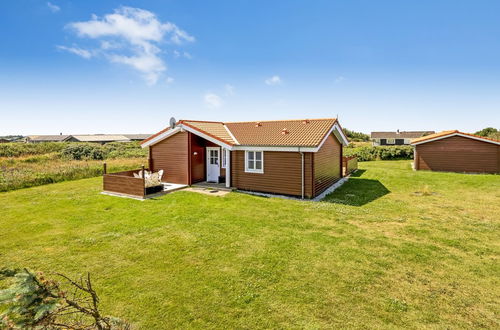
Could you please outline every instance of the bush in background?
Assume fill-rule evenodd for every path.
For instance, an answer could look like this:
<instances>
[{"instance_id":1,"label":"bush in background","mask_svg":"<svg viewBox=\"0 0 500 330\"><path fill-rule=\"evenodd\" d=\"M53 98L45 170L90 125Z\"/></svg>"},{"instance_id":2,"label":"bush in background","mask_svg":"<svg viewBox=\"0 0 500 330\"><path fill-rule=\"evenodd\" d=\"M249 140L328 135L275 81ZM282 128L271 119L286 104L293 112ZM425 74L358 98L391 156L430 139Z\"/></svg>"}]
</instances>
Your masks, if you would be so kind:
<instances>
[{"instance_id":1,"label":"bush in background","mask_svg":"<svg viewBox=\"0 0 500 330\"><path fill-rule=\"evenodd\" d=\"M0 144L0 192L69 180L73 180L98 176L103 174L102 160L107 160L109 172L136 169L147 162L148 149L142 149L137 142L98 144L70 142L56 142L54 143L39 143L35 144L15 143Z\"/></svg>"},{"instance_id":2,"label":"bush in background","mask_svg":"<svg viewBox=\"0 0 500 330\"><path fill-rule=\"evenodd\" d=\"M105 153L103 148L101 145L93 144L69 144L66 148L62 150L62 156L65 158L75 160L103 160L105 157Z\"/></svg>"},{"instance_id":3,"label":"bush in background","mask_svg":"<svg viewBox=\"0 0 500 330\"><path fill-rule=\"evenodd\" d=\"M474 133L476 135L477 135L493 139L500 140L500 130L497 129L492 127L488 127Z\"/></svg>"},{"instance_id":4,"label":"bush in background","mask_svg":"<svg viewBox=\"0 0 500 330\"><path fill-rule=\"evenodd\" d=\"M369 146L371 147L366 147L344 148L344 156L356 156L359 161L387 160L413 159L413 147L409 146Z\"/></svg>"},{"instance_id":5,"label":"bush in background","mask_svg":"<svg viewBox=\"0 0 500 330\"><path fill-rule=\"evenodd\" d=\"M121 142L114 142L103 145L104 151L106 155L106 158L112 159L119 158L142 158L148 156L148 150L141 148L139 142L129 142L125 143Z\"/></svg>"},{"instance_id":6,"label":"bush in background","mask_svg":"<svg viewBox=\"0 0 500 330\"><path fill-rule=\"evenodd\" d=\"M368 141L370 140L370 136L366 134L359 132L352 131L348 129L344 128L343 130L345 134L349 139L350 141L359 142Z\"/></svg>"},{"instance_id":7,"label":"bush in background","mask_svg":"<svg viewBox=\"0 0 500 330\"><path fill-rule=\"evenodd\" d=\"M68 143L54 142L46 142L42 143L0 143L0 157L17 157L33 155L38 155L45 154L62 151L63 149L67 147Z\"/></svg>"}]
</instances>

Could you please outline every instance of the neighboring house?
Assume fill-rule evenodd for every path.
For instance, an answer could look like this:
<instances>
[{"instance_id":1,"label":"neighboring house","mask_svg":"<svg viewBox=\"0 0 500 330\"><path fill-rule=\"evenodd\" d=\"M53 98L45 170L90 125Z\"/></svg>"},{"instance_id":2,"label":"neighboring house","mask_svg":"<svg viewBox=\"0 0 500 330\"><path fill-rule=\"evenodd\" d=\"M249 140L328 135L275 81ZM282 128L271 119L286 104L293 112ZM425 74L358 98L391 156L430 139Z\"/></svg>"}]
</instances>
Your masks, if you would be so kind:
<instances>
[{"instance_id":1,"label":"neighboring house","mask_svg":"<svg viewBox=\"0 0 500 330\"><path fill-rule=\"evenodd\" d=\"M70 140L68 141L75 142L85 142L100 143L102 144L112 142L128 142L132 141L123 135L100 134L95 134L93 135L72 135Z\"/></svg>"},{"instance_id":2,"label":"neighboring house","mask_svg":"<svg viewBox=\"0 0 500 330\"><path fill-rule=\"evenodd\" d=\"M434 131L401 131L397 130L396 132L371 132L371 139L373 143L373 146L388 145L409 145L411 140L417 138L427 135L435 133Z\"/></svg>"},{"instance_id":3,"label":"neighboring house","mask_svg":"<svg viewBox=\"0 0 500 330\"><path fill-rule=\"evenodd\" d=\"M145 139L151 135L149 134L95 134L73 135L35 135L26 137L25 141L29 143L50 142L83 142L100 143L102 144L112 142L122 142L141 141Z\"/></svg>"},{"instance_id":4,"label":"neighboring house","mask_svg":"<svg viewBox=\"0 0 500 330\"><path fill-rule=\"evenodd\" d=\"M25 138L25 142L30 143L52 142L64 142L68 141L71 137L71 135L65 135L59 134L61 135L34 135L28 136Z\"/></svg>"},{"instance_id":5,"label":"neighboring house","mask_svg":"<svg viewBox=\"0 0 500 330\"><path fill-rule=\"evenodd\" d=\"M131 141L141 141L147 139L152 134L122 134Z\"/></svg>"},{"instance_id":6,"label":"neighboring house","mask_svg":"<svg viewBox=\"0 0 500 330\"><path fill-rule=\"evenodd\" d=\"M414 169L419 170L448 171L453 172L486 173L500 173L500 141L458 131L457 129L452 131L445 131L412 140L411 144L414 146Z\"/></svg>"},{"instance_id":7,"label":"neighboring house","mask_svg":"<svg viewBox=\"0 0 500 330\"><path fill-rule=\"evenodd\" d=\"M342 177L342 145L347 145L348 141L336 119L307 119L252 122L218 122L183 120L177 122L173 121L171 126L148 138L141 143L143 147L149 147L149 168L154 171L164 170L163 182L189 184L206 181L211 182L225 182L226 186L244 190L298 196L309 198L319 195Z\"/></svg>"},{"instance_id":8,"label":"neighboring house","mask_svg":"<svg viewBox=\"0 0 500 330\"><path fill-rule=\"evenodd\" d=\"M12 141L9 140L4 138L0 138L0 143L8 143Z\"/></svg>"}]
</instances>

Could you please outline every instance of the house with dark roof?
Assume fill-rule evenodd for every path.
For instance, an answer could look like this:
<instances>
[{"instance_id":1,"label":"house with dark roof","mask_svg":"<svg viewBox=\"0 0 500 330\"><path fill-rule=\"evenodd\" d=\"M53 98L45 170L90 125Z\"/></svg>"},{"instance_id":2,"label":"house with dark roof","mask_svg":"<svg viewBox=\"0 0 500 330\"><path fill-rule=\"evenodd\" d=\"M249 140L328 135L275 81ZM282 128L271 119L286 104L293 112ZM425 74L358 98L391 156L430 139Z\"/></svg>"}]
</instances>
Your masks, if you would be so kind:
<instances>
[{"instance_id":1,"label":"house with dark roof","mask_svg":"<svg viewBox=\"0 0 500 330\"><path fill-rule=\"evenodd\" d=\"M394 132L371 132L371 138L373 146L377 146L406 145L410 145L411 140L417 138L427 135L435 133L434 131L399 131L399 129Z\"/></svg>"},{"instance_id":2,"label":"house with dark roof","mask_svg":"<svg viewBox=\"0 0 500 330\"><path fill-rule=\"evenodd\" d=\"M141 141L147 139L152 134L124 134L122 135L131 141Z\"/></svg>"},{"instance_id":3,"label":"house with dark roof","mask_svg":"<svg viewBox=\"0 0 500 330\"><path fill-rule=\"evenodd\" d=\"M70 135L65 135L62 134L58 135L32 135L28 136L25 138L25 142L30 143L54 142L65 142L70 140L72 136Z\"/></svg>"},{"instance_id":4,"label":"house with dark roof","mask_svg":"<svg viewBox=\"0 0 500 330\"><path fill-rule=\"evenodd\" d=\"M142 147L149 149L149 168L152 172L163 170L163 181L177 184L190 185L200 182L224 182L225 186L242 190L296 196L304 198L312 198L318 196L342 178L342 146L349 142L336 118L316 119L238 122L221 122L186 120L172 121L170 126L146 139L141 143Z\"/></svg>"},{"instance_id":5,"label":"house with dark roof","mask_svg":"<svg viewBox=\"0 0 500 330\"><path fill-rule=\"evenodd\" d=\"M70 135L61 135L33 135L26 137L25 141L29 143L52 142L85 142L98 143L102 144L112 142L122 142L141 141L149 137L152 134L92 134Z\"/></svg>"}]
</instances>

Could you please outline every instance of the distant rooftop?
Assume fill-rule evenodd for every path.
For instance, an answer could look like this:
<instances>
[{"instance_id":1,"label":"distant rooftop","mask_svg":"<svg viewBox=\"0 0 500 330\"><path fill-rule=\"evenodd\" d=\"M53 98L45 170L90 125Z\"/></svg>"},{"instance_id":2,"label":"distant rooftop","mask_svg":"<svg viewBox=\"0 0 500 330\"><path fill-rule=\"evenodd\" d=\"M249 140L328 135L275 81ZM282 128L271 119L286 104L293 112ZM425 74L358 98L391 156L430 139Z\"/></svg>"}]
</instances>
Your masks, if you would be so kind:
<instances>
[{"instance_id":1,"label":"distant rooftop","mask_svg":"<svg viewBox=\"0 0 500 330\"><path fill-rule=\"evenodd\" d=\"M115 135L101 134L97 134L95 135L72 135L73 139L71 140L76 140L79 142L126 142L131 140L129 139L123 135Z\"/></svg>"},{"instance_id":2,"label":"distant rooftop","mask_svg":"<svg viewBox=\"0 0 500 330\"><path fill-rule=\"evenodd\" d=\"M79 134L77 135L35 135L27 136L27 141L32 142L62 142L66 141L79 142L122 142L137 141L141 141L149 137L152 134Z\"/></svg>"},{"instance_id":3,"label":"distant rooftop","mask_svg":"<svg viewBox=\"0 0 500 330\"><path fill-rule=\"evenodd\" d=\"M434 131L394 131L392 132L371 132L371 138L375 139L394 138L394 139L399 138L408 138L412 139L435 133Z\"/></svg>"},{"instance_id":4,"label":"distant rooftop","mask_svg":"<svg viewBox=\"0 0 500 330\"><path fill-rule=\"evenodd\" d=\"M32 136L27 136L28 141L39 142L61 142L65 141L71 137L71 135L30 135Z\"/></svg>"}]
</instances>

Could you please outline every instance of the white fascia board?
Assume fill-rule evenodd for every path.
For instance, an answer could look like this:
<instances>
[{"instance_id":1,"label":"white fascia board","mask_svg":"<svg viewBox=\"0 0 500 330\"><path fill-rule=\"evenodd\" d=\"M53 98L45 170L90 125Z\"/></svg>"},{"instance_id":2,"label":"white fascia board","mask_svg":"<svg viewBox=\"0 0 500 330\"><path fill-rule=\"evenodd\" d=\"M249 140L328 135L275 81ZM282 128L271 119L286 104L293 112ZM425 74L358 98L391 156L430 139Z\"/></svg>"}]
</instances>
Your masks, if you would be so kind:
<instances>
[{"instance_id":1,"label":"white fascia board","mask_svg":"<svg viewBox=\"0 0 500 330\"><path fill-rule=\"evenodd\" d=\"M239 143L235 137L229 129L224 123L223 125L224 127L230 136L235 142L236 144L240 144Z\"/></svg>"},{"instance_id":2,"label":"white fascia board","mask_svg":"<svg viewBox=\"0 0 500 330\"><path fill-rule=\"evenodd\" d=\"M414 146L422 144L439 140L455 136L460 136L466 138L472 139L484 142L492 143L498 145L500 145L500 142L484 139L472 136L462 134L458 133L453 133L448 135L442 136L427 140L414 143L411 143L412 146Z\"/></svg>"},{"instance_id":3,"label":"white fascia board","mask_svg":"<svg viewBox=\"0 0 500 330\"><path fill-rule=\"evenodd\" d=\"M349 145L349 143L348 139L344 133L343 131L338 124L339 123L335 123L333 128L335 133L338 133L334 135L338 136L336 137L338 138L340 134L340 139L339 139L341 143L345 146Z\"/></svg>"},{"instance_id":4,"label":"white fascia board","mask_svg":"<svg viewBox=\"0 0 500 330\"><path fill-rule=\"evenodd\" d=\"M229 150L233 150L234 147L230 145L220 141L197 130L190 127L189 126L180 124L179 127L187 131L192 133L205 139Z\"/></svg>"},{"instance_id":5,"label":"white fascia board","mask_svg":"<svg viewBox=\"0 0 500 330\"><path fill-rule=\"evenodd\" d=\"M314 152L317 152L322 146L326 141L329 136L333 133L342 145L346 146L350 143L340 127L336 122L325 136L319 145Z\"/></svg>"},{"instance_id":6,"label":"white fascia board","mask_svg":"<svg viewBox=\"0 0 500 330\"><path fill-rule=\"evenodd\" d=\"M292 152L317 152L319 148L315 147L291 147L269 146L244 146L238 145L240 146L234 146L232 150L252 151L271 151Z\"/></svg>"},{"instance_id":7,"label":"white fascia board","mask_svg":"<svg viewBox=\"0 0 500 330\"><path fill-rule=\"evenodd\" d=\"M142 148L148 147L157 143L179 132L180 131L180 127L176 127L176 128L168 130L165 132L157 136L141 145Z\"/></svg>"}]
</instances>

